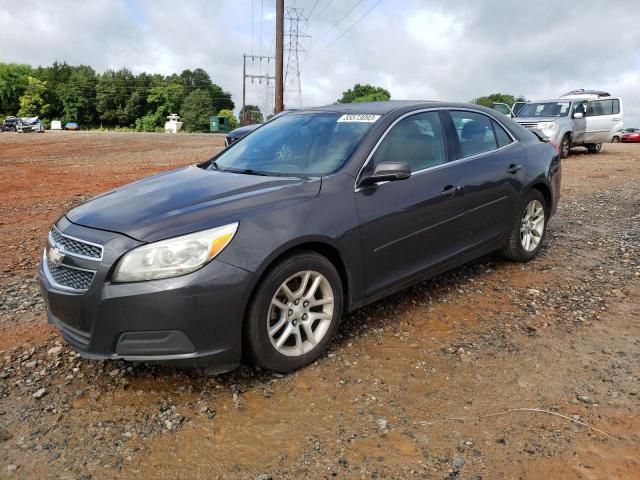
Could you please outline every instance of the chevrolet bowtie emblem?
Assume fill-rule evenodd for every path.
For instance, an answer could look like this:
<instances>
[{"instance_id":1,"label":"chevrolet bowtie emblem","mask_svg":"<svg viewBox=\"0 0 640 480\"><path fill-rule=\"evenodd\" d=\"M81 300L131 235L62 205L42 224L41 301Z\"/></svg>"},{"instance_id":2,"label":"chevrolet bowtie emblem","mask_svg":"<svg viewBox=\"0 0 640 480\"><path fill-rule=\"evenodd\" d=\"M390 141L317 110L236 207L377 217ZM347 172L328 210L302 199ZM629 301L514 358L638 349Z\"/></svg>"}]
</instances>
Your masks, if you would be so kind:
<instances>
[{"instance_id":1,"label":"chevrolet bowtie emblem","mask_svg":"<svg viewBox=\"0 0 640 480\"><path fill-rule=\"evenodd\" d=\"M47 256L48 262L48 263L53 266L57 267L61 265L63 260L65 256L57 247L53 247L48 250Z\"/></svg>"}]
</instances>

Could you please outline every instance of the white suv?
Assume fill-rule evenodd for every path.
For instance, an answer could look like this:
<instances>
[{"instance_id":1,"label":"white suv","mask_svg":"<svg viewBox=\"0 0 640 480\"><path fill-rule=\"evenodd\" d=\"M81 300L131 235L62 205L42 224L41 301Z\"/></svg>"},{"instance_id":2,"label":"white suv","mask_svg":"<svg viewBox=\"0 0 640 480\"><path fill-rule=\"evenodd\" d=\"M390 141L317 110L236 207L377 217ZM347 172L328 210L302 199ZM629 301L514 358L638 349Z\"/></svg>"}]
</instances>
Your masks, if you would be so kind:
<instances>
[{"instance_id":1,"label":"white suv","mask_svg":"<svg viewBox=\"0 0 640 480\"><path fill-rule=\"evenodd\" d=\"M577 90L565 94L557 99L531 102L527 103L517 111L514 120L529 129L539 129L554 143L558 145L561 157L566 157L572 147L579 146L586 147L590 153L599 153L603 142L610 142L616 131L623 127L623 113L622 102L620 98L610 96L608 92Z\"/></svg>"}]
</instances>

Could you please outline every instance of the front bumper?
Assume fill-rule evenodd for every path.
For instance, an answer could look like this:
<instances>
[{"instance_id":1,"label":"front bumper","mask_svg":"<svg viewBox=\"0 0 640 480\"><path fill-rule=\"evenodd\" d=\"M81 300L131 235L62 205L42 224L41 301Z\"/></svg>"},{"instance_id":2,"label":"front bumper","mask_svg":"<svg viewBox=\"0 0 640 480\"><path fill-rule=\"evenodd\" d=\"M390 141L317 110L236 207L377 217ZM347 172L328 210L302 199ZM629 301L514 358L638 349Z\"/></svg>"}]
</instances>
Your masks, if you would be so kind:
<instances>
[{"instance_id":1,"label":"front bumper","mask_svg":"<svg viewBox=\"0 0 640 480\"><path fill-rule=\"evenodd\" d=\"M252 284L252 273L215 259L198 271L179 277L152 281L125 283L113 283L109 280L112 269L120 256L140 243L124 236L79 226L62 219L57 224L62 233L104 245L104 258L100 261L94 278L88 290L80 293L61 289L48 273L47 262L44 258L39 267L40 288L47 304L48 321L59 329L64 339L83 356L92 359L122 359L130 361L158 362L187 367L215 367L215 371L231 370L240 363L242 328L244 309Z\"/></svg>"}]
</instances>

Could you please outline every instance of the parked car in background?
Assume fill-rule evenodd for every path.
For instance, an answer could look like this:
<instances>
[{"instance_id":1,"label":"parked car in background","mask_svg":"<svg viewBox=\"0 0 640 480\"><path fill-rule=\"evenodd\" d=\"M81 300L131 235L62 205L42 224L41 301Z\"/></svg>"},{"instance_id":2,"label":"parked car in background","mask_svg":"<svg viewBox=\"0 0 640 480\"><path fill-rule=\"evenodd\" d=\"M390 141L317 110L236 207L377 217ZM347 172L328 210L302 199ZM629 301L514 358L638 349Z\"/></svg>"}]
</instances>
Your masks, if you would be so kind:
<instances>
[{"instance_id":1,"label":"parked car in background","mask_svg":"<svg viewBox=\"0 0 640 480\"><path fill-rule=\"evenodd\" d=\"M519 123L526 128L541 130L553 143L558 145L561 157L567 157L572 147L581 146L586 147L590 153L599 153L603 142L610 142L616 131L623 126L623 112L621 99L611 97L605 92L597 92L580 90L568 93L558 99L530 102L523 105L514 118Z\"/></svg>"},{"instance_id":2,"label":"parked car in background","mask_svg":"<svg viewBox=\"0 0 640 480\"><path fill-rule=\"evenodd\" d=\"M45 129L44 123L37 117L31 117L29 118L23 118L18 121L16 125L16 131L22 133L33 132L44 133Z\"/></svg>"},{"instance_id":3,"label":"parked car in background","mask_svg":"<svg viewBox=\"0 0 640 480\"><path fill-rule=\"evenodd\" d=\"M265 123L258 123L239 127L229 132L225 139L225 146L229 146L263 125ZM277 118L291 112L296 110L294 109L287 109L269 118L266 123L270 122Z\"/></svg>"},{"instance_id":4,"label":"parked car in background","mask_svg":"<svg viewBox=\"0 0 640 480\"><path fill-rule=\"evenodd\" d=\"M97 197L70 210L52 226L38 271L50 323L57 327L67 342L87 358L162 362L227 371L237 367L243 358L270 370L291 371L315 361L329 345L344 314L497 249L514 262L534 259L544 242L547 223L556 210L560 194L561 163L556 149L545 139L489 108L461 103L392 101L332 105L294 112L273 119L205 162L148 177Z\"/></svg>"},{"instance_id":5,"label":"parked car in background","mask_svg":"<svg viewBox=\"0 0 640 480\"><path fill-rule=\"evenodd\" d=\"M67 122L65 125L64 129L67 130L73 130L71 131L79 130L79 127L77 123L75 122Z\"/></svg>"},{"instance_id":6,"label":"parked car in background","mask_svg":"<svg viewBox=\"0 0 640 480\"><path fill-rule=\"evenodd\" d=\"M633 142L634 143L640 142L640 129L636 128L626 128L621 137L621 142L629 143Z\"/></svg>"},{"instance_id":7,"label":"parked car in background","mask_svg":"<svg viewBox=\"0 0 640 480\"><path fill-rule=\"evenodd\" d=\"M624 128L620 128L614 133L611 141L612 143L616 143L620 142L622 134L625 130Z\"/></svg>"},{"instance_id":8,"label":"parked car in background","mask_svg":"<svg viewBox=\"0 0 640 480\"><path fill-rule=\"evenodd\" d=\"M246 135L251 132L263 125L260 123L256 123L258 124L254 124L243 126L244 127L239 127L229 132L225 138L225 145L227 147Z\"/></svg>"},{"instance_id":9,"label":"parked car in background","mask_svg":"<svg viewBox=\"0 0 640 480\"><path fill-rule=\"evenodd\" d=\"M13 116L9 116L4 119L2 124L0 130L4 132L13 132L17 131L17 124L21 119L17 117Z\"/></svg>"}]
</instances>

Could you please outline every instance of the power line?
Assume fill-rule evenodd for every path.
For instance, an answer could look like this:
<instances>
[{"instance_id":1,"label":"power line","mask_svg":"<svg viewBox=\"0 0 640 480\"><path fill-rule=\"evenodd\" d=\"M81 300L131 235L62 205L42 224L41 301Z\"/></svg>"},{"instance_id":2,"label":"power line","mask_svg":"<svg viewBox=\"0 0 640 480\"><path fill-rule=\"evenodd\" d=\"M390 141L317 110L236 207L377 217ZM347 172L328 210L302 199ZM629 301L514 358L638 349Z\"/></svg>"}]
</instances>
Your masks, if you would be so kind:
<instances>
[{"instance_id":1,"label":"power line","mask_svg":"<svg viewBox=\"0 0 640 480\"><path fill-rule=\"evenodd\" d=\"M320 54L340 39L361 21L374 9L384 0L379 0L350 26L339 36L316 53L316 54Z\"/></svg>"},{"instance_id":2,"label":"power line","mask_svg":"<svg viewBox=\"0 0 640 480\"><path fill-rule=\"evenodd\" d=\"M323 34L319 37L318 36L318 41L319 41L323 38L332 30L345 20L350 13L363 1L361 0L357 0L353 6L331 27Z\"/></svg>"},{"instance_id":3,"label":"power line","mask_svg":"<svg viewBox=\"0 0 640 480\"><path fill-rule=\"evenodd\" d=\"M317 5L319 1L320 0L315 0L315 1L310 11L309 12L308 17L312 17L311 16Z\"/></svg>"},{"instance_id":4,"label":"power line","mask_svg":"<svg viewBox=\"0 0 640 480\"><path fill-rule=\"evenodd\" d=\"M327 9L331 4L332 2L332 0L328 0L328 1L319 13L312 19L310 20L315 20L319 18Z\"/></svg>"}]
</instances>

